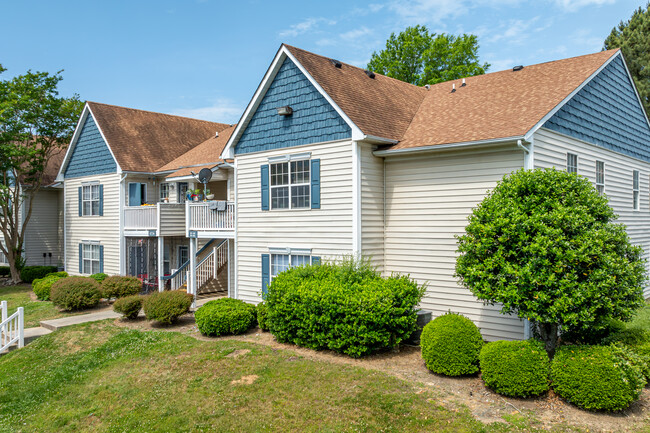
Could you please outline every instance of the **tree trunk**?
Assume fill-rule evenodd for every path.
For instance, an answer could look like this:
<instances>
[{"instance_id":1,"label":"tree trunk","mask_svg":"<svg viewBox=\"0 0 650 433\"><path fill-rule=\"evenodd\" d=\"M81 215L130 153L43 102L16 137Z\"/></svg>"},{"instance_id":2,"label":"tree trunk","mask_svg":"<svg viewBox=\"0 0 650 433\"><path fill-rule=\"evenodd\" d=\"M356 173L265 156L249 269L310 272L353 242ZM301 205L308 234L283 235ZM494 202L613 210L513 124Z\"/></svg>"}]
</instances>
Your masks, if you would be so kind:
<instances>
[{"instance_id":1,"label":"tree trunk","mask_svg":"<svg viewBox=\"0 0 650 433\"><path fill-rule=\"evenodd\" d=\"M9 260L10 270L11 277L12 283L17 284L21 282L20 271L17 267L16 264L16 260Z\"/></svg>"},{"instance_id":2,"label":"tree trunk","mask_svg":"<svg viewBox=\"0 0 650 433\"><path fill-rule=\"evenodd\" d=\"M550 359L553 359L557 347L558 339L558 334L559 328L557 324L547 323L537 323L538 328L542 339L545 345L545 349Z\"/></svg>"}]
</instances>

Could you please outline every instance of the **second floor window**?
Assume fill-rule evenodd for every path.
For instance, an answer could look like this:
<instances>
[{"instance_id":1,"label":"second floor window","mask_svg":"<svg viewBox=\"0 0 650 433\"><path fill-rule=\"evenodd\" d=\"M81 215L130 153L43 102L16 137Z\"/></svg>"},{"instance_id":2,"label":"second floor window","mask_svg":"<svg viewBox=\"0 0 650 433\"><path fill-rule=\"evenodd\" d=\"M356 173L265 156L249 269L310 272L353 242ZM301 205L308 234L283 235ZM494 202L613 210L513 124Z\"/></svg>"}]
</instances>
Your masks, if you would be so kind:
<instances>
[{"instance_id":1,"label":"second floor window","mask_svg":"<svg viewBox=\"0 0 650 433\"><path fill-rule=\"evenodd\" d=\"M270 165L270 183L271 209L289 209L310 208L310 160L298 160L294 161L277 163Z\"/></svg>"},{"instance_id":2,"label":"second floor window","mask_svg":"<svg viewBox=\"0 0 650 433\"><path fill-rule=\"evenodd\" d=\"M164 182L160 184L160 192L159 196L160 202L164 202L168 201L170 196L170 192L169 183Z\"/></svg>"},{"instance_id":3,"label":"second floor window","mask_svg":"<svg viewBox=\"0 0 650 433\"><path fill-rule=\"evenodd\" d=\"M100 188L98 184L91 185L86 185L82 186L82 216L95 216L100 215Z\"/></svg>"},{"instance_id":4,"label":"second floor window","mask_svg":"<svg viewBox=\"0 0 650 433\"><path fill-rule=\"evenodd\" d=\"M605 171L604 162L602 161L596 161L596 189L601 196L604 192L605 184Z\"/></svg>"},{"instance_id":5,"label":"second floor window","mask_svg":"<svg viewBox=\"0 0 650 433\"><path fill-rule=\"evenodd\" d=\"M633 208L634 210L638 210L640 209L640 205L639 200L640 200L639 189L639 171L634 169L633 174Z\"/></svg>"},{"instance_id":6,"label":"second floor window","mask_svg":"<svg viewBox=\"0 0 650 433\"><path fill-rule=\"evenodd\" d=\"M567 172L572 173L577 173L578 163L578 158L577 154L567 153Z\"/></svg>"}]
</instances>

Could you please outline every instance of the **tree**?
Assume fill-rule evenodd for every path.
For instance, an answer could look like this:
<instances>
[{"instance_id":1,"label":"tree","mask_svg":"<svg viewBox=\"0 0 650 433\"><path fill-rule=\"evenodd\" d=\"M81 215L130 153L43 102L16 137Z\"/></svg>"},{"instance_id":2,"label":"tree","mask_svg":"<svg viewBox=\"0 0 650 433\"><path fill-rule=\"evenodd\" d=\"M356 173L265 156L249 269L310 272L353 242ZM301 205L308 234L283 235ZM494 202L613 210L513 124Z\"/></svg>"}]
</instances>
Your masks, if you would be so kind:
<instances>
[{"instance_id":1,"label":"tree","mask_svg":"<svg viewBox=\"0 0 650 433\"><path fill-rule=\"evenodd\" d=\"M62 80L61 71L53 75L44 72L30 72L0 82L0 228L5 244L0 243L0 249L7 257L11 271L11 279L15 282L20 282L20 269L23 263L22 253L24 244L26 228L31 217L33 200L42 186L44 170L51 156L60 151L68 144L83 106L76 94L70 98L58 97L57 85ZM0 65L0 73L5 70Z\"/></svg>"},{"instance_id":2,"label":"tree","mask_svg":"<svg viewBox=\"0 0 650 433\"><path fill-rule=\"evenodd\" d=\"M490 66L488 63L480 64L478 60L478 41L475 35L464 34L460 36L430 33L426 26L418 25L414 27L408 27L397 35L392 32L386 43L386 48L378 53L374 52L367 66L368 69L415 85L422 86L472 76L484 74Z\"/></svg>"},{"instance_id":3,"label":"tree","mask_svg":"<svg viewBox=\"0 0 650 433\"><path fill-rule=\"evenodd\" d=\"M586 178L553 169L522 170L504 177L469 216L464 235L457 237L459 256L456 263L456 276L479 299L489 304L501 303L501 313L516 315L534 322L544 342L549 356L553 358L562 326L585 330L602 327L606 317L629 321L636 310L644 304L643 287L647 279L642 248L631 245L624 226L614 222L617 217L609 206L607 198L598 194Z\"/></svg>"},{"instance_id":4,"label":"tree","mask_svg":"<svg viewBox=\"0 0 650 433\"><path fill-rule=\"evenodd\" d=\"M644 7L640 7L635 11L630 19L626 22L621 21L619 25L613 29L604 42L604 49L609 49L620 48L625 58L628 67L635 83L644 107L646 113L650 112L650 3Z\"/></svg>"}]
</instances>

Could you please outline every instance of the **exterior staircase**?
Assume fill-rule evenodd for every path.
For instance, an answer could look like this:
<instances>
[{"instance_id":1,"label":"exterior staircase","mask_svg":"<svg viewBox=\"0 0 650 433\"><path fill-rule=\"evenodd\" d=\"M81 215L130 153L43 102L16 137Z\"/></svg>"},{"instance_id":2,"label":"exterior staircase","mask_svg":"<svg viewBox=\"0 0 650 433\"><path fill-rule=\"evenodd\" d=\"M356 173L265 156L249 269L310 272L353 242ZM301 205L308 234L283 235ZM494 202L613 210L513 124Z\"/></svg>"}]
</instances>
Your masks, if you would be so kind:
<instances>
[{"instance_id":1,"label":"exterior staircase","mask_svg":"<svg viewBox=\"0 0 650 433\"><path fill-rule=\"evenodd\" d=\"M197 259L196 273L197 279L197 295L227 293L228 281L228 249L227 240L223 240L218 246L211 248L213 241L209 242L198 251L196 255ZM164 278L170 282L164 285L171 290L188 290L187 285L190 265L188 261L181 266L175 273Z\"/></svg>"}]
</instances>

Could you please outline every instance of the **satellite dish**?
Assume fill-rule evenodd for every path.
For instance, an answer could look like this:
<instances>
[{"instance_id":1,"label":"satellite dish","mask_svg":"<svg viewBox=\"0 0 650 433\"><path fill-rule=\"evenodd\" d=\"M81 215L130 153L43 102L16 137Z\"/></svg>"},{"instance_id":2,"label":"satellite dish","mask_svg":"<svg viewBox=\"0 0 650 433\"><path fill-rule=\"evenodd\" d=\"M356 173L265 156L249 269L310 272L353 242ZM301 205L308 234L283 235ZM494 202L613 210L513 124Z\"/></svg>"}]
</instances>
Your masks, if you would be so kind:
<instances>
[{"instance_id":1,"label":"satellite dish","mask_svg":"<svg viewBox=\"0 0 650 433\"><path fill-rule=\"evenodd\" d=\"M202 168L204 169L201 169L198 175L198 178L199 182L204 183L204 184L209 182L212 176L212 172L211 170L207 168Z\"/></svg>"}]
</instances>

